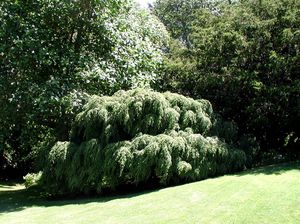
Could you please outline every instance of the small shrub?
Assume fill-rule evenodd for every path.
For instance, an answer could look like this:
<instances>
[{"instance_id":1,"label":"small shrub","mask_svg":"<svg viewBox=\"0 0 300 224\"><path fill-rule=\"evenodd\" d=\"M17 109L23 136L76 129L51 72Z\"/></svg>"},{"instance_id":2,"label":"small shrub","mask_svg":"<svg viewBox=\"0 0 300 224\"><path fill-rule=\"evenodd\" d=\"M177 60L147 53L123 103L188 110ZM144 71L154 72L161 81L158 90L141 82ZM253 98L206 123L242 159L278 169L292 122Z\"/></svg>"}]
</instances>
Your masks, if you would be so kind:
<instances>
[{"instance_id":1,"label":"small shrub","mask_svg":"<svg viewBox=\"0 0 300 224\"><path fill-rule=\"evenodd\" d=\"M26 188L29 188L33 186L38 185L39 182L41 178L42 174L41 170L40 172L36 173L29 173L25 176L22 178L25 180L25 184L24 182Z\"/></svg>"}]
</instances>

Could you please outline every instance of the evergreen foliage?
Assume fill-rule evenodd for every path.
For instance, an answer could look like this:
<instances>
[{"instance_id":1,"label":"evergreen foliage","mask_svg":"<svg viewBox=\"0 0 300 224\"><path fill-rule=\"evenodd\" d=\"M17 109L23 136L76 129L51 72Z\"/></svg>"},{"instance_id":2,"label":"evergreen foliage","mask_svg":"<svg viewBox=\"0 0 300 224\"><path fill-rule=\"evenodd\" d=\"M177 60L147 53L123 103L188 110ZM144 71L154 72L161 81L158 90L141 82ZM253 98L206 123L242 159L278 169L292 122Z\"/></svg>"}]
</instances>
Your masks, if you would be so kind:
<instances>
[{"instance_id":1,"label":"evergreen foliage","mask_svg":"<svg viewBox=\"0 0 300 224\"><path fill-rule=\"evenodd\" d=\"M244 152L234 148L218 138L209 136L216 120L210 103L205 100L195 100L171 92L162 93L141 89L126 91L120 91L109 97L92 96L84 108L83 112L78 114L72 128L70 142L57 142L49 153L43 174L42 181L50 193L75 193L100 192L108 187L113 189L124 184L141 185L154 180L163 185L190 181L194 181L244 168L246 157Z\"/></svg>"},{"instance_id":2,"label":"evergreen foliage","mask_svg":"<svg viewBox=\"0 0 300 224\"><path fill-rule=\"evenodd\" d=\"M241 145L245 146L245 141L252 145L254 139L261 145L255 163L259 164L265 155L270 155L270 160L275 159L274 155L287 159L294 159L299 158L300 132L299 126L300 120L300 73L299 41L300 35L300 0L222 0L218 1L182 0L170 0L162 1L158 0L154 6L153 12L160 18L175 39L171 41L166 57L162 78L162 91L175 91L196 98L206 98L214 105L214 109L227 120L233 121L237 124L240 136L244 135L249 137L248 141L240 140ZM189 7L192 3L196 6L196 2L203 3L196 7ZM182 40L182 36L187 36L188 44ZM217 3L212 7L207 4L211 2ZM185 13L188 9L189 13Z\"/></svg>"}]
</instances>

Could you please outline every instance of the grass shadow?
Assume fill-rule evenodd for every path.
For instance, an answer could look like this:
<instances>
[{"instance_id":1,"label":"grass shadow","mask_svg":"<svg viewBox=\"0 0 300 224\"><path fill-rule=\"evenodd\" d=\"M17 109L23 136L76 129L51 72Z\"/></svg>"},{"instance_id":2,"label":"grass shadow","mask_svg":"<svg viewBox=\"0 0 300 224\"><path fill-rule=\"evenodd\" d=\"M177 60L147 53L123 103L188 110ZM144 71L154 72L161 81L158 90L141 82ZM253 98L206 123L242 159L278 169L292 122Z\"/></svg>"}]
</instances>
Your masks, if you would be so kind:
<instances>
[{"instance_id":1,"label":"grass shadow","mask_svg":"<svg viewBox=\"0 0 300 224\"><path fill-rule=\"evenodd\" d=\"M110 193L104 196L83 196L75 198L57 198L47 199L41 196L39 189L17 189L13 190L9 189L0 191L0 215L6 213L21 211L27 208L34 207L47 207L56 206L75 205L79 205L91 203L103 203L114 200L119 199L127 198L131 198L148 193L157 191L160 189L159 188L151 189L135 192L132 190L119 193Z\"/></svg>"},{"instance_id":2,"label":"grass shadow","mask_svg":"<svg viewBox=\"0 0 300 224\"><path fill-rule=\"evenodd\" d=\"M34 188L29 190L23 189L15 189L16 183L11 182L7 183L2 181L0 183L0 214L8 213L17 211L21 211L24 209L37 206L40 207L63 206L66 205L79 205L91 203L104 203L113 200L125 198L131 198L139 196L148 193L158 191L162 189L156 186L152 186L152 188L146 190L136 189L125 190L120 193L111 193L107 196L95 197L84 197L72 199L62 199L48 200L40 196L40 191ZM300 170L300 161L296 161L298 162L287 163L267 166L256 168L239 173L230 174L234 176L255 175L263 174L270 175L279 175L291 170Z\"/></svg>"},{"instance_id":3,"label":"grass shadow","mask_svg":"<svg viewBox=\"0 0 300 224\"><path fill-rule=\"evenodd\" d=\"M280 175L286 172L293 170L300 170L300 161L295 161L293 162L283 163L279 164L275 164L261 167L257 167L235 174L236 176L251 175L257 175L261 174L270 175Z\"/></svg>"}]
</instances>

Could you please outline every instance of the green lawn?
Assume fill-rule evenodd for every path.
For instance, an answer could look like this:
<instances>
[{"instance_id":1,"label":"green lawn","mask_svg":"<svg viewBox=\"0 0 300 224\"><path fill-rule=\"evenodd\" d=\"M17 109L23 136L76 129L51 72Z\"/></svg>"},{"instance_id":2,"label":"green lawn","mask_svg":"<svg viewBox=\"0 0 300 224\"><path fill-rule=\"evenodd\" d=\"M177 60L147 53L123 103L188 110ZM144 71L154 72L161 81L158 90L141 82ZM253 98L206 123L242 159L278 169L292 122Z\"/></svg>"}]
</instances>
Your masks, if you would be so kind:
<instances>
[{"instance_id":1,"label":"green lawn","mask_svg":"<svg viewBox=\"0 0 300 224\"><path fill-rule=\"evenodd\" d=\"M282 224L291 223L295 224L300 223L300 162L266 167L245 172L174 187L171 187L150 192L145 192L116 197L110 197L73 200L47 201L39 198L34 194L26 191L22 185L0 183L0 223L6 224L17 223L27 224L42 223L50 224L63 223L105 223L109 224L118 223L135 223L140 224L155 223L243 223L247 224L251 223L260 224L278 223Z\"/></svg>"}]
</instances>

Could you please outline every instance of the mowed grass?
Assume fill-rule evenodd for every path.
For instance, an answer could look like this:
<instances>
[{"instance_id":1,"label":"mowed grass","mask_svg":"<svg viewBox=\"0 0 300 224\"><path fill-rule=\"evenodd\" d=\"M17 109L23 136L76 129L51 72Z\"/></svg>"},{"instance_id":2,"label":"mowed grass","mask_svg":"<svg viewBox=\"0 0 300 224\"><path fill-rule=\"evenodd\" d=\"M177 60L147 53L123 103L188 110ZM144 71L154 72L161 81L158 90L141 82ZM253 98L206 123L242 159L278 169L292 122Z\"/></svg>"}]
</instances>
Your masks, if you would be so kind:
<instances>
[{"instance_id":1,"label":"mowed grass","mask_svg":"<svg viewBox=\"0 0 300 224\"><path fill-rule=\"evenodd\" d=\"M48 224L65 223L105 223L109 224L118 223L136 223L140 224L155 223L245 223L267 223L290 223L295 224L300 223L300 162L265 167L236 174L219 177L189 184L161 189L155 191L110 197L70 200L49 201L39 198L36 194L26 191L22 185L0 183L0 223L6 224L17 223L27 224L42 223Z\"/></svg>"}]
</instances>

